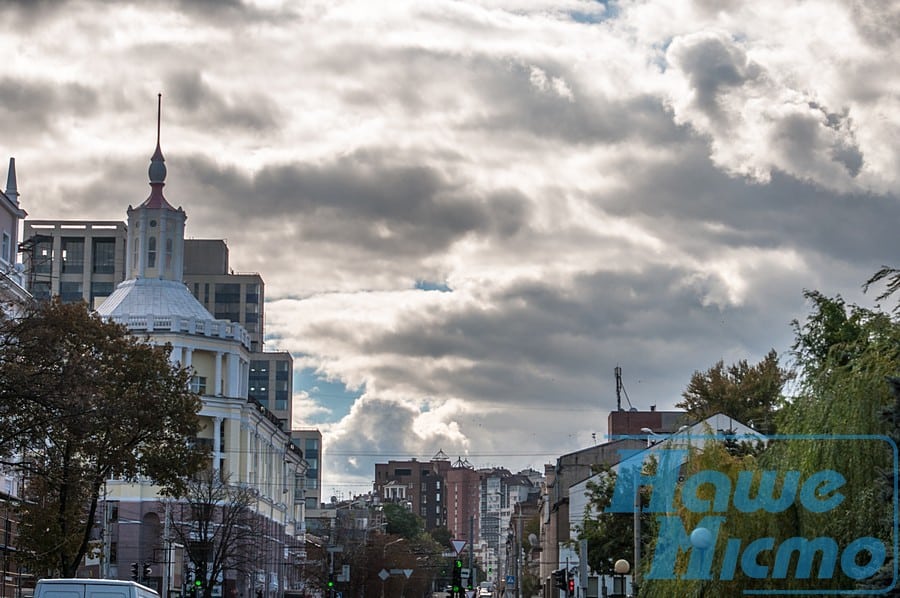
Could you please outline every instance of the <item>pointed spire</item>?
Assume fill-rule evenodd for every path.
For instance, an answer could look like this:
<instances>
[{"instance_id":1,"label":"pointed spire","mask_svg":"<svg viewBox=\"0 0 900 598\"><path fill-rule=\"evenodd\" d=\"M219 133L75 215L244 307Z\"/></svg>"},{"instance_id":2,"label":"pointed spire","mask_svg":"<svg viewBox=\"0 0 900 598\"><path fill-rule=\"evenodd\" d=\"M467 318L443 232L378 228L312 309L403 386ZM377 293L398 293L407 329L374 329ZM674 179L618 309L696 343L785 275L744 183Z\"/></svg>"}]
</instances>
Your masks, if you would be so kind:
<instances>
[{"instance_id":1,"label":"pointed spire","mask_svg":"<svg viewBox=\"0 0 900 598\"><path fill-rule=\"evenodd\" d=\"M15 158L11 157L9 161L9 165L6 189L5 193L14 204L18 205L18 199L17 182L15 166Z\"/></svg>"},{"instance_id":2,"label":"pointed spire","mask_svg":"<svg viewBox=\"0 0 900 598\"><path fill-rule=\"evenodd\" d=\"M155 151L151 158L151 162L148 170L151 193L142 206L146 207L157 208L166 207L170 209L174 209L166 200L163 195L162 188L165 184L165 180L167 172L163 155L161 150L160 139L161 109L161 92L158 96L157 135L157 142Z\"/></svg>"}]
</instances>

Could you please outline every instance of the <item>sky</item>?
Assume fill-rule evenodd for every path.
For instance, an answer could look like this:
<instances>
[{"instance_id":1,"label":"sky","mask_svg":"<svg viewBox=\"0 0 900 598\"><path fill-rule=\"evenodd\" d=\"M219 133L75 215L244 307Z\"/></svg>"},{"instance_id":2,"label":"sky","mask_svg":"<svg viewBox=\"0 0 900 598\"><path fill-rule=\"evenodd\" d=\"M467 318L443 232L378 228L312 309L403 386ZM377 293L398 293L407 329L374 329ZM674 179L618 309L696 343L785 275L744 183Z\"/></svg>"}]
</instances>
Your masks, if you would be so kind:
<instances>
[{"instance_id":1,"label":"sky","mask_svg":"<svg viewBox=\"0 0 900 598\"><path fill-rule=\"evenodd\" d=\"M628 407L672 409L694 372L745 358L755 364L773 347L789 361L793 321L809 314L805 288L870 305L860 286L882 265L900 266L900 5L897 1L743 0L453 0L325 1L154 0L126 2L1 1L0 123L5 153L16 158L20 202L32 219L125 219L126 208L147 197L147 167L155 145L157 94L162 93L162 145L168 169L165 197L188 213L188 238L226 238L234 271L260 273L266 282L267 347L295 355L294 425L322 429L325 444L323 495L345 496L371 488L375 462L445 453L479 466L540 469L558 456L603 441L608 412L616 407L614 367L622 367Z\"/></svg>"}]
</instances>

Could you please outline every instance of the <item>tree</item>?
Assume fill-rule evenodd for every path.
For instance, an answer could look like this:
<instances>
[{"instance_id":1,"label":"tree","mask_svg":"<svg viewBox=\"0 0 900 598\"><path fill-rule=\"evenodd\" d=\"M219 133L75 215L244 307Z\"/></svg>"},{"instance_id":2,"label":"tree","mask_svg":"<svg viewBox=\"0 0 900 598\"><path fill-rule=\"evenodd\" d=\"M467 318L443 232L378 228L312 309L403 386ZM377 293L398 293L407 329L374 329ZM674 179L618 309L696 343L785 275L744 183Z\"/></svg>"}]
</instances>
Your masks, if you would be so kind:
<instances>
[{"instance_id":1,"label":"tree","mask_svg":"<svg viewBox=\"0 0 900 598\"><path fill-rule=\"evenodd\" d=\"M0 442L6 465L20 469L26 477L25 499L21 508L20 556L37 573L73 576L90 546L102 486L111 477L129 480L145 477L164 488L177 489L183 476L200 468L206 454L187 442L198 432L200 400L188 389L188 372L169 362L170 347L155 346L129 335L124 327L103 320L89 312L85 304L65 304L55 300L27 308L20 317L0 319Z\"/></svg>"},{"instance_id":2,"label":"tree","mask_svg":"<svg viewBox=\"0 0 900 598\"><path fill-rule=\"evenodd\" d=\"M743 423L753 426L764 433L774 433L774 415L782 401L782 390L786 382L793 378L792 374L779 366L778 353L773 348L759 363L751 366L745 359L726 367L722 359L705 372L695 371L686 389L682 394L683 400L675 405L684 409L698 421L717 413L723 413Z\"/></svg>"},{"instance_id":3,"label":"tree","mask_svg":"<svg viewBox=\"0 0 900 598\"><path fill-rule=\"evenodd\" d=\"M201 582L199 595L208 598L212 597L214 584L226 570L235 570L246 573L263 568L263 563L258 562L263 551L261 547L261 536L257 519L251 508L256 500L256 492L248 487L233 485L216 470L205 470L186 480L182 494L166 505L175 539L184 546L187 559L192 565L195 579Z\"/></svg>"},{"instance_id":4,"label":"tree","mask_svg":"<svg viewBox=\"0 0 900 598\"><path fill-rule=\"evenodd\" d=\"M417 537L424 529L423 522L421 518L404 507L403 505L395 503L385 503L383 511L387 524L386 533L399 535L408 539Z\"/></svg>"}]
</instances>

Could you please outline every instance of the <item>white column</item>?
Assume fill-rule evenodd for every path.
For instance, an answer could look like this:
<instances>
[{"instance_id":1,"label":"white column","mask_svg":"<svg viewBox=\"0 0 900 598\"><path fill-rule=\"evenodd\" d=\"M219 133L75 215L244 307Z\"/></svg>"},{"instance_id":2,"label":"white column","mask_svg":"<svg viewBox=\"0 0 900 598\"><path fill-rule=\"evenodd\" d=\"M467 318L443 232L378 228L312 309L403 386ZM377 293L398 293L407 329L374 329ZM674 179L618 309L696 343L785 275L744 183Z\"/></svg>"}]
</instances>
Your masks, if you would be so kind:
<instances>
[{"instance_id":1,"label":"white column","mask_svg":"<svg viewBox=\"0 0 900 598\"><path fill-rule=\"evenodd\" d=\"M217 351L215 357L215 371L214 394L216 396L222 396L222 359L223 355L221 351Z\"/></svg>"},{"instance_id":2,"label":"white column","mask_svg":"<svg viewBox=\"0 0 900 598\"><path fill-rule=\"evenodd\" d=\"M192 366L192 354L194 349L191 347L183 347L183 366L187 368Z\"/></svg>"}]
</instances>

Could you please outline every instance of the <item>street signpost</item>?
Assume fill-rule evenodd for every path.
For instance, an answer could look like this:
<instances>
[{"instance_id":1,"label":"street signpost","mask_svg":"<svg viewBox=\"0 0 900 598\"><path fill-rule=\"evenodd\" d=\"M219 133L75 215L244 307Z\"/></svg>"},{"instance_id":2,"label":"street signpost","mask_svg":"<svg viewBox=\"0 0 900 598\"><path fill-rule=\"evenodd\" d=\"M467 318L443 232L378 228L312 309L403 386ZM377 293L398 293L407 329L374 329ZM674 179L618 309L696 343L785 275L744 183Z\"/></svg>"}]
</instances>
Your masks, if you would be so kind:
<instances>
[{"instance_id":1,"label":"street signpost","mask_svg":"<svg viewBox=\"0 0 900 598\"><path fill-rule=\"evenodd\" d=\"M451 542L452 546L458 556L460 554L467 544L465 540L452 540Z\"/></svg>"}]
</instances>

